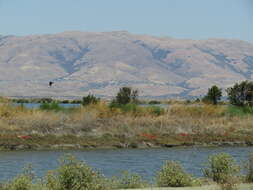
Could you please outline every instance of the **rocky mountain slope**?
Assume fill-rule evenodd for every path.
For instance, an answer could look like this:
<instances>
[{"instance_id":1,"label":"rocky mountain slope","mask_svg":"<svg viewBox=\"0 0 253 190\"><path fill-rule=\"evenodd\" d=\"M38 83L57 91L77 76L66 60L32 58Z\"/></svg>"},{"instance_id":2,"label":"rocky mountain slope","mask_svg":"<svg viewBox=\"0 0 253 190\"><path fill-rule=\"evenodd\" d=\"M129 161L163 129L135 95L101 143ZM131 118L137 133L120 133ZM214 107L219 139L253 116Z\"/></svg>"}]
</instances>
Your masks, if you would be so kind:
<instances>
[{"instance_id":1,"label":"rocky mountain slope","mask_svg":"<svg viewBox=\"0 0 253 190\"><path fill-rule=\"evenodd\" d=\"M178 97L199 96L205 94L208 87L215 84L224 88L224 89L232 85L236 82L247 79L249 80L253 79L253 44L238 40L215 39L203 40L181 40L164 37L156 37L145 35L134 35L124 31L117 32L106 32L102 33L84 32L67 32L49 35L36 35L20 37L14 36L0 36L0 95L7 96L40 96L47 97L82 96L90 93L105 97L113 97L121 86L130 86L139 89L141 96L155 97L159 98L172 97ZM47 86L49 81L55 81L52 87Z\"/></svg>"}]
</instances>

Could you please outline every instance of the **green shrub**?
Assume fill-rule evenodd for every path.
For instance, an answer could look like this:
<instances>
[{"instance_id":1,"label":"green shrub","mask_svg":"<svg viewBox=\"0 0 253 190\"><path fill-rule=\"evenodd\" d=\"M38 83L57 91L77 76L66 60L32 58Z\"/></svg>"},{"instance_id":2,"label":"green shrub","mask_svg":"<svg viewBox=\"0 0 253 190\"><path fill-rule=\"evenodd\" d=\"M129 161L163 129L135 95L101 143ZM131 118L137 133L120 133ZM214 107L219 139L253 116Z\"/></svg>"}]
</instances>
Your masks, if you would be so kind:
<instances>
[{"instance_id":1,"label":"green shrub","mask_svg":"<svg viewBox=\"0 0 253 190\"><path fill-rule=\"evenodd\" d=\"M238 190L238 179L237 181L235 177L231 177L233 178L230 178L224 183L219 184L219 190Z\"/></svg>"},{"instance_id":2,"label":"green shrub","mask_svg":"<svg viewBox=\"0 0 253 190\"><path fill-rule=\"evenodd\" d=\"M151 100L151 102L150 100L148 104L161 104L161 102L156 100Z\"/></svg>"},{"instance_id":3,"label":"green shrub","mask_svg":"<svg viewBox=\"0 0 253 190\"><path fill-rule=\"evenodd\" d=\"M106 179L98 172L93 170L86 164L82 162L77 160L73 157L69 155L61 159L60 163L61 163L60 167L55 171L50 172L47 176L46 179L46 185L48 190L106 190L109 188L109 184L108 184Z\"/></svg>"},{"instance_id":4,"label":"green shrub","mask_svg":"<svg viewBox=\"0 0 253 190\"><path fill-rule=\"evenodd\" d=\"M126 171L124 172L123 172L121 177L117 180L117 188L121 189L136 188L142 188L148 186L146 185L147 183L137 174L130 174L130 173Z\"/></svg>"},{"instance_id":5,"label":"green shrub","mask_svg":"<svg viewBox=\"0 0 253 190\"><path fill-rule=\"evenodd\" d=\"M30 166L28 166L22 171L24 172L13 179L13 180L6 183L2 185L2 189L0 190L33 190L36 185L35 186L32 182L34 178L34 176L32 170Z\"/></svg>"},{"instance_id":6,"label":"green shrub","mask_svg":"<svg viewBox=\"0 0 253 190\"><path fill-rule=\"evenodd\" d=\"M119 108L124 112L136 112L137 110L137 105L135 104L128 104L124 105L120 105Z\"/></svg>"},{"instance_id":7,"label":"green shrub","mask_svg":"<svg viewBox=\"0 0 253 190\"><path fill-rule=\"evenodd\" d=\"M212 179L214 181L218 183L225 183L229 181L229 179L234 178L234 177L239 171L239 167L236 163L235 161L229 154L225 153L219 153L221 154L214 155L209 157L208 161L206 164L206 166L208 167L204 168L203 172L204 176L205 176Z\"/></svg>"},{"instance_id":8,"label":"green shrub","mask_svg":"<svg viewBox=\"0 0 253 190\"><path fill-rule=\"evenodd\" d=\"M119 104L113 101L114 102L111 102L109 106L111 108L109 109L117 108L124 112L136 112L138 107L136 104Z\"/></svg>"},{"instance_id":9,"label":"green shrub","mask_svg":"<svg viewBox=\"0 0 253 190\"><path fill-rule=\"evenodd\" d=\"M29 103L29 100L27 99L14 99L11 101L18 103Z\"/></svg>"},{"instance_id":10,"label":"green shrub","mask_svg":"<svg viewBox=\"0 0 253 190\"><path fill-rule=\"evenodd\" d=\"M244 168L246 173L245 180L246 182L251 183L253 182L253 154L251 154L248 159L247 163L246 163Z\"/></svg>"},{"instance_id":11,"label":"green shrub","mask_svg":"<svg viewBox=\"0 0 253 190\"><path fill-rule=\"evenodd\" d=\"M34 102L39 103L51 103L55 101L51 98L42 98L40 99L34 99Z\"/></svg>"},{"instance_id":12,"label":"green shrub","mask_svg":"<svg viewBox=\"0 0 253 190\"><path fill-rule=\"evenodd\" d=\"M192 179L191 175L187 174L178 162L171 161L167 161L159 172L156 178L157 185L160 187L181 187L192 186L193 182L193 177Z\"/></svg>"},{"instance_id":13,"label":"green shrub","mask_svg":"<svg viewBox=\"0 0 253 190\"><path fill-rule=\"evenodd\" d=\"M28 177L24 175L21 175L17 177L13 179L14 180L8 183L9 184L4 185L4 188L2 189L11 190L31 190L32 186L32 180Z\"/></svg>"},{"instance_id":14,"label":"green shrub","mask_svg":"<svg viewBox=\"0 0 253 190\"><path fill-rule=\"evenodd\" d=\"M249 115L253 114L253 107L246 106L242 107L238 106L228 106L227 111L228 115L233 116L242 116Z\"/></svg>"},{"instance_id":15,"label":"green shrub","mask_svg":"<svg viewBox=\"0 0 253 190\"><path fill-rule=\"evenodd\" d=\"M68 100L62 100L61 103L64 104L69 104L71 102Z\"/></svg>"},{"instance_id":16,"label":"green shrub","mask_svg":"<svg viewBox=\"0 0 253 190\"><path fill-rule=\"evenodd\" d=\"M165 109L158 106L152 106L151 109L151 113L157 116L163 115L165 113Z\"/></svg>"},{"instance_id":17,"label":"green shrub","mask_svg":"<svg viewBox=\"0 0 253 190\"><path fill-rule=\"evenodd\" d=\"M185 104L191 104L191 100L187 100L186 99Z\"/></svg>"},{"instance_id":18,"label":"green shrub","mask_svg":"<svg viewBox=\"0 0 253 190\"><path fill-rule=\"evenodd\" d=\"M84 106L92 104L97 104L100 100L101 99L97 98L93 95L88 94L90 95L83 97L82 105Z\"/></svg>"},{"instance_id":19,"label":"green shrub","mask_svg":"<svg viewBox=\"0 0 253 190\"><path fill-rule=\"evenodd\" d=\"M47 111L61 111L65 110L65 108L61 106L57 103L55 102L51 102L53 103L42 103L39 108L39 109Z\"/></svg>"},{"instance_id":20,"label":"green shrub","mask_svg":"<svg viewBox=\"0 0 253 190\"><path fill-rule=\"evenodd\" d=\"M74 104L82 104L82 100L73 100L69 103Z\"/></svg>"},{"instance_id":21,"label":"green shrub","mask_svg":"<svg viewBox=\"0 0 253 190\"><path fill-rule=\"evenodd\" d=\"M201 102L200 98L197 98L193 101L196 103L197 103Z\"/></svg>"}]
</instances>

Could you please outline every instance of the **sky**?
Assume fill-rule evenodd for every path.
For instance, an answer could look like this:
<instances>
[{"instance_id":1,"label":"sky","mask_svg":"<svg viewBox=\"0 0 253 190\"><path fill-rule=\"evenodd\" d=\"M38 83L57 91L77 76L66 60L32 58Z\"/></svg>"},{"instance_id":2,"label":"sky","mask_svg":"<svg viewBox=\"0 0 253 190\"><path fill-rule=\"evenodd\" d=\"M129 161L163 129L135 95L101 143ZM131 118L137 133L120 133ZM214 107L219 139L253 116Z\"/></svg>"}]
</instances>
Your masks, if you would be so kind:
<instances>
[{"instance_id":1,"label":"sky","mask_svg":"<svg viewBox=\"0 0 253 190\"><path fill-rule=\"evenodd\" d=\"M125 30L135 34L147 34L157 36L165 36L182 39L199 39L218 38L241 39L253 43L253 0L0 0L0 35L16 35L45 34L76 30L81 31L92 31L97 32Z\"/></svg>"}]
</instances>

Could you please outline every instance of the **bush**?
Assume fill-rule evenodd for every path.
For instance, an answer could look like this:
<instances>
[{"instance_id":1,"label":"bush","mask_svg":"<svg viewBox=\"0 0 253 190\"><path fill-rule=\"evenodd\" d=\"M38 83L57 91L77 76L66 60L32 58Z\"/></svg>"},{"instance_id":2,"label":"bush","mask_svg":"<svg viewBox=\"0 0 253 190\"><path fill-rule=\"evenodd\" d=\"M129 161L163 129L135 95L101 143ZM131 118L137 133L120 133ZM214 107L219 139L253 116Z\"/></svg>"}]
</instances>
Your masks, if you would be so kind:
<instances>
[{"instance_id":1,"label":"bush","mask_svg":"<svg viewBox=\"0 0 253 190\"><path fill-rule=\"evenodd\" d=\"M150 100L148 104L161 104L161 102L156 100L151 100L151 102Z\"/></svg>"},{"instance_id":2,"label":"bush","mask_svg":"<svg viewBox=\"0 0 253 190\"><path fill-rule=\"evenodd\" d=\"M253 107L243 106L245 107L233 106L229 106L227 110L227 113L231 116L240 116L249 115L253 114Z\"/></svg>"},{"instance_id":3,"label":"bush","mask_svg":"<svg viewBox=\"0 0 253 190\"><path fill-rule=\"evenodd\" d=\"M152 106L151 109L151 113L157 116L163 115L165 113L165 109L158 106Z\"/></svg>"},{"instance_id":4,"label":"bush","mask_svg":"<svg viewBox=\"0 0 253 190\"><path fill-rule=\"evenodd\" d=\"M18 103L29 103L29 100L27 99L14 99L11 101Z\"/></svg>"},{"instance_id":5,"label":"bush","mask_svg":"<svg viewBox=\"0 0 253 190\"><path fill-rule=\"evenodd\" d=\"M65 108L60 106L58 103L54 102L50 103L42 103L39 108L42 110L49 111L61 111L65 109Z\"/></svg>"},{"instance_id":6,"label":"bush","mask_svg":"<svg viewBox=\"0 0 253 190\"><path fill-rule=\"evenodd\" d=\"M54 100L51 98L40 98L42 99L34 100L36 103L52 103Z\"/></svg>"},{"instance_id":7,"label":"bush","mask_svg":"<svg viewBox=\"0 0 253 190\"><path fill-rule=\"evenodd\" d=\"M185 104L191 104L192 103L191 100L187 100L186 99Z\"/></svg>"},{"instance_id":8,"label":"bush","mask_svg":"<svg viewBox=\"0 0 253 190\"><path fill-rule=\"evenodd\" d=\"M61 103L64 104L69 104L71 102L68 100L62 100Z\"/></svg>"},{"instance_id":9,"label":"bush","mask_svg":"<svg viewBox=\"0 0 253 190\"><path fill-rule=\"evenodd\" d=\"M193 180L191 176L184 171L184 170L178 162L171 161L167 161L159 172L156 179L158 187L181 187L192 186L193 182Z\"/></svg>"},{"instance_id":10,"label":"bush","mask_svg":"<svg viewBox=\"0 0 253 190\"><path fill-rule=\"evenodd\" d=\"M137 174L130 174L130 173L126 171L124 172L123 172L122 176L118 179L117 184L117 188L121 189L136 188L142 188L147 186L143 179Z\"/></svg>"},{"instance_id":11,"label":"bush","mask_svg":"<svg viewBox=\"0 0 253 190\"><path fill-rule=\"evenodd\" d=\"M132 88L128 87L124 87L120 88L119 92L118 92L116 97L115 100L113 100L114 103L119 104L123 104L136 103L138 102L138 90L133 90Z\"/></svg>"},{"instance_id":12,"label":"bush","mask_svg":"<svg viewBox=\"0 0 253 190\"><path fill-rule=\"evenodd\" d=\"M106 190L110 187L106 180L99 172L95 171L92 170L89 166L82 162L77 160L73 157L69 155L60 160L61 165L56 171L50 172L47 176L46 181L46 185L48 190Z\"/></svg>"},{"instance_id":13,"label":"bush","mask_svg":"<svg viewBox=\"0 0 253 190\"><path fill-rule=\"evenodd\" d=\"M196 103L198 103L202 101L198 98L197 98L193 101Z\"/></svg>"},{"instance_id":14,"label":"bush","mask_svg":"<svg viewBox=\"0 0 253 190\"><path fill-rule=\"evenodd\" d=\"M231 178L225 183L219 184L220 190L238 190L238 183L236 179L235 178Z\"/></svg>"},{"instance_id":15,"label":"bush","mask_svg":"<svg viewBox=\"0 0 253 190\"><path fill-rule=\"evenodd\" d=\"M90 95L83 97L82 105L84 106L92 104L97 104L100 100L101 99L97 98L93 95L88 94Z\"/></svg>"},{"instance_id":16,"label":"bush","mask_svg":"<svg viewBox=\"0 0 253 190\"><path fill-rule=\"evenodd\" d=\"M35 185L32 182L34 178L34 176L32 170L30 166L29 166L24 169L22 174L21 174L16 177L11 181L1 185L0 188L2 190L32 190L39 186L39 184Z\"/></svg>"},{"instance_id":17,"label":"bush","mask_svg":"<svg viewBox=\"0 0 253 190\"><path fill-rule=\"evenodd\" d=\"M74 104L82 104L82 100L73 100L69 103Z\"/></svg>"},{"instance_id":18,"label":"bush","mask_svg":"<svg viewBox=\"0 0 253 190\"><path fill-rule=\"evenodd\" d=\"M32 188L32 180L28 177L24 175L21 175L13 179L13 181L12 181L7 184L3 185L3 190L31 190Z\"/></svg>"},{"instance_id":19,"label":"bush","mask_svg":"<svg viewBox=\"0 0 253 190\"><path fill-rule=\"evenodd\" d=\"M253 154L251 154L248 159L247 164L246 162L244 169L245 167L246 172L246 176L245 181L249 183L252 183L253 181Z\"/></svg>"},{"instance_id":20,"label":"bush","mask_svg":"<svg viewBox=\"0 0 253 190\"><path fill-rule=\"evenodd\" d=\"M126 113L127 112L131 112L135 113L137 110L138 106L135 104L118 104L114 102L113 102L111 103L110 103L109 107L111 108L109 109L117 108L121 110L121 111Z\"/></svg>"},{"instance_id":21,"label":"bush","mask_svg":"<svg viewBox=\"0 0 253 190\"><path fill-rule=\"evenodd\" d=\"M228 154L224 153L219 153L221 154L214 155L209 157L208 161L206 164L207 166L208 167L203 170L204 176L205 176L212 179L214 181L218 183L225 183L229 181L229 179L234 178L235 176L239 171L239 167L236 163L234 159Z\"/></svg>"}]
</instances>

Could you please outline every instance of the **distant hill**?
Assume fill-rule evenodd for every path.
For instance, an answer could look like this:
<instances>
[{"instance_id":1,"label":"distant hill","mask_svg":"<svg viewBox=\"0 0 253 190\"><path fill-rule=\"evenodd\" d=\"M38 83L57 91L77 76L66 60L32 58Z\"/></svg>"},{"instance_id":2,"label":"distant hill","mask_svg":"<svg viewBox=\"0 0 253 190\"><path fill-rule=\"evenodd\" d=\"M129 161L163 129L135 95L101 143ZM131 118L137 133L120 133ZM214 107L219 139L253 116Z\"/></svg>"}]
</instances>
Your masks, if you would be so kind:
<instances>
[{"instance_id":1,"label":"distant hill","mask_svg":"<svg viewBox=\"0 0 253 190\"><path fill-rule=\"evenodd\" d=\"M157 97L155 98L200 96L206 93L208 87L215 84L220 86L226 88L234 84L235 82L247 79L252 81L253 77L253 45L244 41L236 40L219 39L197 40L182 40L164 37L156 37L145 35L135 35L124 31L114 32L95 33L91 32L77 32L76 31L49 35L36 35L20 37L14 36L0 36L0 95L9 96L44 96L48 97L75 96L81 96L91 93L104 97L113 97L121 86L130 86L140 90L140 96ZM55 81L52 87L47 86L49 81Z\"/></svg>"}]
</instances>

